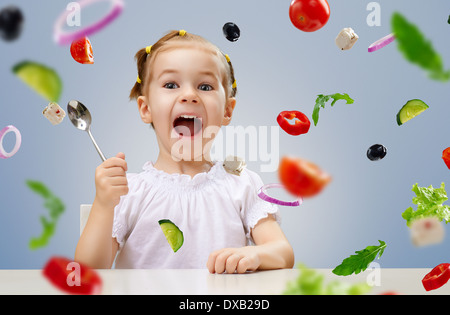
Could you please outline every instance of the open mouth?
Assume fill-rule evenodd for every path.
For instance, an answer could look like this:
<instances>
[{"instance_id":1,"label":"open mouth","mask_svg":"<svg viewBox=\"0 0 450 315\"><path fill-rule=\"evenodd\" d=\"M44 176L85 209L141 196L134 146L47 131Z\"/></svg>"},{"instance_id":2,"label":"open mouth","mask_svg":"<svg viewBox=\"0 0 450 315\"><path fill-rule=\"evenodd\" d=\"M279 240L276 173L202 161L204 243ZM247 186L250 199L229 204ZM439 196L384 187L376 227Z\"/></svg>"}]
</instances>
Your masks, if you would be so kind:
<instances>
[{"instance_id":1,"label":"open mouth","mask_svg":"<svg viewBox=\"0 0 450 315\"><path fill-rule=\"evenodd\" d=\"M175 119L173 123L173 127L175 131L179 136L184 137L193 137L202 131L202 118L192 115L181 115Z\"/></svg>"}]
</instances>

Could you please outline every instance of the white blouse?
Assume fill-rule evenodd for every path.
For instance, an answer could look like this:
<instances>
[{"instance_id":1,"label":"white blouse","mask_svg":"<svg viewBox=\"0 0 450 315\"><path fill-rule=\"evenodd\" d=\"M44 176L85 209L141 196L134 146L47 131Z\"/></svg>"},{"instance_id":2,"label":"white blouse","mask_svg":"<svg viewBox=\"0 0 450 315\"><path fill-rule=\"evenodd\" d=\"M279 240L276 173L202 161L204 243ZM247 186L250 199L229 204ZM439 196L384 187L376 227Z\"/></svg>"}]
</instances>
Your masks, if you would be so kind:
<instances>
[{"instance_id":1,"label":"white blouse","mask_svg":"<svg viewBox=\"0 0 450 315\"><path fill-rule=\"evenodd\" d=\"M128 269L197 269L205 268L210 253L218 249L244 246L253 244L250 232L259 220L273 214L276 220L280 221L278 207L259 198L256 193L263 184L262 179L254 172L245 168L239 176L227 172L223 166L223 162L215 162L209 172L200 173L192 177L185 174L169 174L155 168L151 162L147 162L140 174L128 174L129 193L122 197L115 210L112 236L117 239L120 246L115 262L115 268ZM182 246L177 252L173 251L163 233L158 221L164 219L170 220L183 232L184 242Z\"/></svg>"}]
</instances>

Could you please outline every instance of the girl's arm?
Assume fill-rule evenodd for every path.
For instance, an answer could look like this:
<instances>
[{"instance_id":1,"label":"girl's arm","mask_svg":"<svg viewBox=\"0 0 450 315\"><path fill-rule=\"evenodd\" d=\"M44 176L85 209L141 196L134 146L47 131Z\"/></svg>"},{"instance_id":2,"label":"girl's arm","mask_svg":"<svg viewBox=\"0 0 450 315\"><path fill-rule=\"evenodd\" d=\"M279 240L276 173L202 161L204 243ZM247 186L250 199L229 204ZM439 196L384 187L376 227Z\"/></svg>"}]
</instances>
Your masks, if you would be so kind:
<instances>
[{"instance_id":1,"label":"girl's arm","mask_svg":"<svg viewBox=\"0 0 450 315\"><path fill-rule=\"evenodd\" d=\"M75 261L86 264L92 268L99 269L111 268L119 246L116 240L112 236L112 229L114 217L114 208L120 202L120 197L128 193L128 184L126 176L127 166L124 154L120 153L115 157L107 160L97 167L95 176L96 190L96 196L90 212L88 220L77 245L75 253Z\"/></svg>"},{"instance_id":2,"label":"girl's arm","mask_svg":"<svg viewBox=\"0 0 450 315\"><path fill-rule=\"evenodd\" d=\"M210 254L207 264L208 270L212 273L221 273L225 272L230 273L236 272L243 273L247 271L292 268L294 264L294 255L293 250L286 238L280 227L273 217L270 214L267 218L261 219L258 223L252 230L252 236L256 246L248 246L240 248L227 248L216 251Z\"/></svg>"},{"instance_id":3,"label":"girl's arm","mask_svg":"<svg viewBox=\"0 0 450 315\"><path fill-rule=\"evenodd\" d=\"M118 243L115 239L111 237L114 214L114 210L104 208L95 200L92 207L88 220L77 245L75 253L75 261L81 263L85 264L95 269L107 269L111 268L119 247Z\"/></svg>"}]
</instances>

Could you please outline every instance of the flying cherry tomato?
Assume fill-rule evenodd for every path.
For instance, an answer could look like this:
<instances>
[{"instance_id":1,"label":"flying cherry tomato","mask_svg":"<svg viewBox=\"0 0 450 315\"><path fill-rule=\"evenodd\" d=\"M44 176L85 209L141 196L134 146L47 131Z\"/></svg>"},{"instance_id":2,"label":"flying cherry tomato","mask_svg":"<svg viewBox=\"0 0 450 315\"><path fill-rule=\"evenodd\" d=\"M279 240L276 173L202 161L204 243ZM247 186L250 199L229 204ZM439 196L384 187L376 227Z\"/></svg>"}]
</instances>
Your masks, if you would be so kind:
<instances>
[{"instance_id":1,"label":"flying cherry tomato","mask_svg":"<svg viewBox=\"0 0 450 315\"><path fill-rule=\"evenodd\" d=\"M324 172L316 165L308 161L298 158L285 156L281 159L278 172L281 183L282 183L287 191L296 196L303 197L303 198L312 197L322 191L322 190L331 180L331 176Z\"/></svg>"},{"instance_id":2,"label":"flying cherry tomato","mask_svg":"<svg viewBox=\"0 0 450 315\"><path fill-rule=\"evenodd\" d=\"M290 5L289 14L291 21L295 27L305 32L313 32L318 30L324 26L328 22L330 15L330 8L327 0L293 0Z\"/></svg>"},{"instance_id":3,"label":"flying cherry tomato","mask_svg":"<svg viewBox=\"0 0 450 315\"><path fill-rule=\"evenodd\" d=\"M93 64L94 62L93 51L92 46L89 39L86 37L80 39L73 42L72 43L70 49L71 54L74 60L82 64Z\"/></svg>"}]
</instances>

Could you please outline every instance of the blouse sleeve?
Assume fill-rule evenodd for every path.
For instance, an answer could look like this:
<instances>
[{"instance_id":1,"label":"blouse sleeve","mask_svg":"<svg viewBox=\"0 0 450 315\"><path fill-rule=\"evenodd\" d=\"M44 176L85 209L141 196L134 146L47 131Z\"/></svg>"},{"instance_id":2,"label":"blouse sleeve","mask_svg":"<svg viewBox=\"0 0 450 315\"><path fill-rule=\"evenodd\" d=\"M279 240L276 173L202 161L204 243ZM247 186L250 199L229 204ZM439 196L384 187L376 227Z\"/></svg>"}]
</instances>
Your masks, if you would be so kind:
<instances>
[{"instance_id":1,"label":"blouse sleeve","mask_svg":"<svg viewBox=\"0 0 450 315\"><path fill-rule=\"evenodd\" d=\"M115 208L114 213L114 218L112 232L112 237L115 238L119 245L119 249L121 249L122 248L125 241L125 237L127 230L126 212L127 204L127 200L126 196L122 196L119 203Z\"/></svg>"},{"instance_id":2,"label":"blouse sleeve","mask_svg":"<svg viewBox=\"0 0 450 315\"><path fill-rule=\"evenodd\" d=\"M278 206L263 200L257 195L259 189L264 185L259 175L251 170L245 169L241 175L245 181L245 188L246 194L241 213L242 218L246 234L248 240L253 241L251 237L251 231L261 219L266 218L270 213L280 225L281 221L281 217L278 210Z\"/></svg>"}]
</instances>

